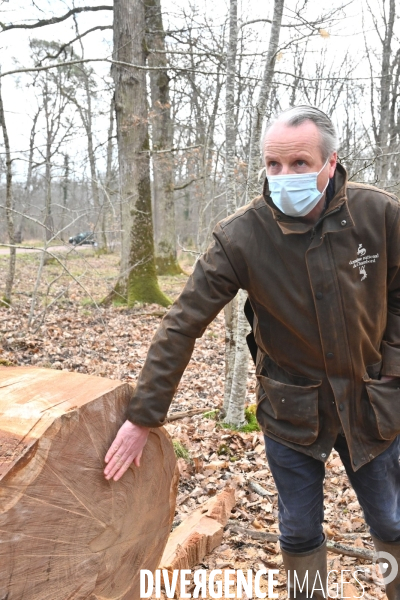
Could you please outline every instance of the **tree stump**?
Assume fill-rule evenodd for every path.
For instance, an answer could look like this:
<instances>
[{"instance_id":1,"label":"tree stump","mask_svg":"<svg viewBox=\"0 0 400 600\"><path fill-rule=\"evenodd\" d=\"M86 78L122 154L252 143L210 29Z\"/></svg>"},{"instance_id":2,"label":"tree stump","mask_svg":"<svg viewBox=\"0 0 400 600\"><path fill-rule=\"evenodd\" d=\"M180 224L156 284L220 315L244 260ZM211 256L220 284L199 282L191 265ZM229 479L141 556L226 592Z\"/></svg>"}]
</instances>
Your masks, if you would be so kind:
<instances>
[{"instance_id":1,"label":"tree stump","mask_svg":"<svg viewBox=\"0 0 400 600\"><path fill-rule=\"evenodd\" d=\"M16 367L0 367L0 600L137 600L139 596L139 572L141 568L152 570L157 568L169 535L173 517L179 476L172 444L164 428L151 429L139 468L132 466L119 482L106 481L103 475L105 454L124 418L125 410L132 391L128 384L97 377L48 369Z\"/></svg>"}]
</instances>

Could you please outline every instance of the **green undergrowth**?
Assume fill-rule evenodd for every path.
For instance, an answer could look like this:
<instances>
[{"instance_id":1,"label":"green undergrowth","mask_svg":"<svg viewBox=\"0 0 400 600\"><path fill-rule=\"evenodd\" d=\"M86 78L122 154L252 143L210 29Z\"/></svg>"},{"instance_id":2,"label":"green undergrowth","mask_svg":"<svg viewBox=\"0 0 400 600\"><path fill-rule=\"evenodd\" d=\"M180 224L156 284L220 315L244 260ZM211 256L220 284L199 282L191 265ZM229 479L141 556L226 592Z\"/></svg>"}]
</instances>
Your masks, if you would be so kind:
<instances>
[{"instance_id":1,"label":"green undergrowth","mask_svg":"<svg viewBox=\"0 0 400 600\"><path fill-rule=\"evenodd\" d=\"M261 430L259 426L258 422L256 418L256 412L257 404L249 404L245 409L245 417L246 423L240 427L236 427L235 425L223 422L220 418L221 416L221 411L217 409L203 413L203 417L216 420L219 427L236 431L249 433Z\"/></svg>"},{"instance_id":2,"label":"green undergrowth","mask_svg":"<svg viewBox=\"0 0 400 600\"><path fill-rule=\"evenodd\" d=\"M173 445L175 454L177 458L182 458L187 461L190 461L191 458L188 449L178 440L173 440Z\"/></svg>"}]
</instances>

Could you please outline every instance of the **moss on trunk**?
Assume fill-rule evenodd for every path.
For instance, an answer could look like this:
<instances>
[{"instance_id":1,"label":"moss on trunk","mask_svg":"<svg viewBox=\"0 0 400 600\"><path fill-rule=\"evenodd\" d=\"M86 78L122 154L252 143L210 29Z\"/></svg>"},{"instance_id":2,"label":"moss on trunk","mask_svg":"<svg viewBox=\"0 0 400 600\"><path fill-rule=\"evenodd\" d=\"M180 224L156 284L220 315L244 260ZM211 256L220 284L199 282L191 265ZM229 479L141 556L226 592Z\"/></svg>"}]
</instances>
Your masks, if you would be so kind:
<instances>
[{"instance_id":1,"label":"moss on trunk","mask_svg":"<svg viewBox=\"0 0 400 600\"><path fill-rule=\"evenodd\" d=\"M183 273L183 271L180 266L175 256L172 255L168 257L162 256L156 256L156 270L158 276L170 276L179 275Z\"/></svg>"},{"instance_id":2,"label":"moss on trunk","mask_svg":"<svg viewBox=\"0 0 400 600\"><path fill-rule=\"evenodd\" d=\"M163 293L159 286L156 276L151 276L150 274L144 275L137 275L132 271L128 281L128 306L132 306L135 302L152 303L167 307L173 302Z\"/></svg>"}]
</instances>

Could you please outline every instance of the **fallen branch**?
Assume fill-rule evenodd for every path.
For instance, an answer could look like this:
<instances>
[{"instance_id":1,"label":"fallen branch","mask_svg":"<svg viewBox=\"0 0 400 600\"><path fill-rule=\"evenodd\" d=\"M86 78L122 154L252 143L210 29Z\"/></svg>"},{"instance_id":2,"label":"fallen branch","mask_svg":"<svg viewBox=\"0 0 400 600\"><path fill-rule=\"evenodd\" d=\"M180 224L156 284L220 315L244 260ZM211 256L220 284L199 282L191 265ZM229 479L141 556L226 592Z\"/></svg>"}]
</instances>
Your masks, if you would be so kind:
<instances>
[{"instance_id":1,"label":"fallen branch","mask_svg":"<svg viewBox=\"0 0 400 600\"><path fill-rule=\"evenodd\" d=\"M173 413L169 416L167 417L167 421L168 423L173 421L187 417L190 417L207 411L206 407L201 409L194 409L186 411L179 412Z\"/></svg>"},{"instance_id":2,"label":"fallen branch","mask_svg":"<svg viewBox=\"0 0 400 600\"><path fill-rule=\"evenodd\" d=\"M250 489L259 495L263 497L273 496L277 494L277 490L273 491L269 491L259 484L253 480L249 480L248 485Z\"/></svg>"},{"instance_id":3,"label":"fallen branch","mask_svg":"<svg viewBox=\"0 0 400 600\"><path fill-rule=\"evenodd\" d=\"M231 520L229 520L226 529L230 528L228 529L233 533L239 534L241 535L245 535L253 539L262 540L267 542L271 542L276 543L278 540L278 535L266 532L248 529L237 525Z\"/></svg>"},{"instance_id":4,"label":"fallen branch","mask_svg":"<svg viewBox=\"0 0 400 600\"><path fill-rule=\"evenodd\" d=\"M340 554L351 557L360 558L369 562L372 562L374 557L374 553L369 550L345 545L331 541L327 541L327 547L328 551L336 554Z\"/></svg>"},{"instance_id":5,"label":"fallen branch","mask_svg":"<svg viewBox=\"0 0 400 600\"><path fill-rule=\"evenodd\" d=\"M327 541L327 547L328 551L333 553L365 560L369 562L373 562L374 554L372 551L365 549L348 546L332 541ZM248 529L237 525L230 519L225 529L229 528L232 533L236 533L241 535L245 535L253 539L262 540L268 542L278 542L278 535L272 533Z\"/></svg>"}]
</instances>

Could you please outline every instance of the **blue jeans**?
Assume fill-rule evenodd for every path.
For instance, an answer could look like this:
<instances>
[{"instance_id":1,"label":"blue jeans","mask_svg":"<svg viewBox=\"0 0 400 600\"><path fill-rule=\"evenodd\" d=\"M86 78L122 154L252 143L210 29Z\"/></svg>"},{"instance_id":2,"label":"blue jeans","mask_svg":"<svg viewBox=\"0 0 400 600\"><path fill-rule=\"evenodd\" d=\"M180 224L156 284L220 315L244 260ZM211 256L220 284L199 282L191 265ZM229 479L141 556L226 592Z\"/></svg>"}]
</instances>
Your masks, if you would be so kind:
<instances>
[{"instance_id":1,"label":"blue jeans","mask_svg":"<svg viewBox=\"0 0 400 600\"><path fill-rule=\"evenodd\" d=\"M323 482L325 474L325 466L323 462L306 455L264 436L267 458L278 492L280 543L283 549L290 552L305 552L318 547L324 540L322 523L324 518ZM347 474L363 510L365 519L372 535L385 542L400 542L400 436L381 454L354 473L345 437L339 434L334 446L339 454Z\"/></svg>"}]
</instances>

